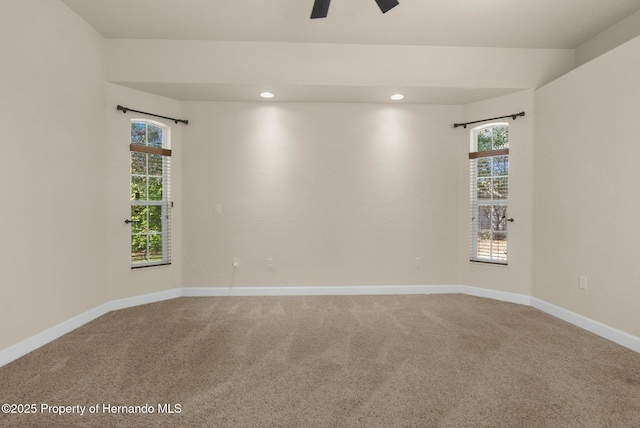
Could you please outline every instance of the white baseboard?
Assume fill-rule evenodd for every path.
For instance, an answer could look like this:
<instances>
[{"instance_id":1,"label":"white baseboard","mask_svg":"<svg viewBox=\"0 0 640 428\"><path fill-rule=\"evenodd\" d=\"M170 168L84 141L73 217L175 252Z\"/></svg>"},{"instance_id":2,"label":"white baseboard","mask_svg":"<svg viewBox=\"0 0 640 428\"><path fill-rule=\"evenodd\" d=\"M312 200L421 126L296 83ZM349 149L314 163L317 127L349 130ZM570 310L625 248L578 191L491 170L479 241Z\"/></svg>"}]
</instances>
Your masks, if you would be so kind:
<instances>
[{"instance_id":1,"label":"white baseboard","mask_svg":"<svg viewBox=\"0 0 640 428\"><path fill-rule=\"evenodd\" d=\"M165 291L111 301L76 316L5 349L0 352L0 367L5 365L74 330L89 322L90 322L107 313L112 311L160 301L182 296L181 288Z\"/></svg>"},{"instance_id":2,"label":"white baseboard","mask_svg":"<svg viewBox=\"0 0 640 428\"><path fill-rule=\"evenodd\" d=\"M107 306L110 304L106 303L76 316L41 332L12 346L0 351L0 367L5 365L72 331L108 312Z\"/></svg>"},{"instance_id":3,"label":"white baseboard","mask_svg":"<svg viewBox=\"0 0 640 428\"><path fill-rule=\"evenodd\" d=\"M159 292L115 300L108 303L108 311L113 311L146 304L182 297L183 295L181 288L176 288Z\"/></svg>"},{"instance_id":4,"label":"white baseboard","mask_svg":"<svg viewBox=\"0 0 640 428\"><path fill-rule=\"evenodd\" d=\"M192 297L219 296L303 296L326 295L392 295L445 294L464 294L531 306L531 297L526 295L461 285L426 286L418 285L405 285L403 286L318 286L260 287L187 287L182 289L184 296Z\"/></svg>"},{"instance_id":5,"label":"white baseboard","mask_svg":"<svg viewBox=\"0 0 640 428\"><path fill-rule=\"evenodd\" d=\"M192 297L197 296L306 296L331 295L390 295L435 294L444 294L463 293L463 287L454 285L442 286L429 286L408 285L404 286L299 286L277 287L187 287L182 289L184 296Z\"/></svg>"},{"instance_id":6,"label":"white baseboard","mask_svg":"<svg viewBox=\"0 0 640 428\"><path fill-rule=\"evenodd\" d=\"M471 296L487 298L513 303L519 304L527 306L531 306L531 297L527 295L494 290L468 286L461 286L461 294L471 295Z\"/></svg>"},{"instance_id":7,"label":"white baseboard","mask_svg":"<svg viewBox=\"0 0 640 428\"><path fill-rule=\"evenodd\" d=\"M557 306L536 298L531 298L531 306L542 311L574 325L611 341L632 350L640 353L640 338L621 331L612 327Z\"/></svg>"},{"instance_id":8,"label":"white baseboard","mask_svg":"<svg viewBox=\"0 0 640 428\"><path fill-rule=\"evenodd\" d=\"M577 326L634 351L640 352L640 338L634 336L531 296L462 285L424 286L410 285L408 286L358 286L272 287L186 287L111 301L83 313L35 335L17 344L0 351L0 367L9 363L109 312L150 303L181 297L246 296L303 296L326 295L390 295L435 294L463 294L530 306Z\"/></svg>"}]
</instances>

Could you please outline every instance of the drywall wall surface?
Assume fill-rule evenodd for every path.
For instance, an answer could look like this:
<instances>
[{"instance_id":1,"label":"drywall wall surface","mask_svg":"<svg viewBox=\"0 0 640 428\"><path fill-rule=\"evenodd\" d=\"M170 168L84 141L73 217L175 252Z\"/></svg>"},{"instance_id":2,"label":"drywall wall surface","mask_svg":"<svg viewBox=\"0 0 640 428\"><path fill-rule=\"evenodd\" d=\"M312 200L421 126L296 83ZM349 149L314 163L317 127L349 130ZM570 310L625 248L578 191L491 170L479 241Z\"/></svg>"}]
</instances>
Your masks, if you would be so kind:
<instances>
[{"instance_id":1,"label":"drywall wall surface","mask_svg":"<svg viewBox=\"0 0 640 428\"><path fill-rule=\"evenodd\" d=\"M577 47L575 51L576 63L577 67L620 45L636 37L640 36L640 10L609 28Z\"/></svg>"},{"instance_id":2,"label":"drywall wall surface","mask_svg":"<svg viewBox=\"0 0 640 428\"><path fill-rule=\"evenodd\" d=\"M191 122L182 132L187 143L183 149L183 253L185 286L301 286L447 284L455 277L458 225L458 188L457 153L452 125L460 116L460 108L455 106L266 103L222 103L188 102L183 104L183 113ZM239 259L239 266L233 267L233 258Z\"/></svg>"},{"instance_id":3,"label":"drywall wall surface","mask_svg":"<svg viewBox=\"0 0 640 428\"><path fill-rule=\"evenodd\" d=\"M460 210L459 224L460 228L458 261L459 283L497 290L527 295L531 295L533 220L533 180L534 166L533 159L535 111L533 90L522 92L464 106L464 118L461 122L475 121L524 112L526 116L515 119L509 118L469 125L466 129L460 127L456 129L457 163L459 170L459 200ZM496 122L505 122L509 124L509 199L507 216L515 221L508 224L508 266L470 262L471 228L470 193L470 161L468 157L471 146L471 134L474 127L487 125Z\"/></svg>"},{"instance_id":4,"label":"drywall wall surface","mask_svg":"<svg viewBox=\"0 0 640 428\"><path fill-rule=\"evenodd\" d=\"M308 43L243 42L221 41L186 41L109 39L107 43L108 60L108 80L115 83L153 82L195 84L203 83L292 85L349 86L408 86L438 88L537 88L574 68L574 49L513 49L424 46L356 45Z\"/></svg>"},{"instance_id":5,"label":"drywall wall surface","mask_svg":"<svg viewBox=\"0 0 640 428\"><path fill-rule=\"evenodd\" d=\"M106 155L108 167L107 197L108 203L108 220L105 225L108 269L108 296L110 301L180 287L182 279L181 263L182 223L181 155L185 143L182 137L182 129L189 125L134 112L123 113L117 109L117 104L136 110L174 118L182 118L180 103L174 100L107 83L105 112L107 128L105 136ZM174 203L171 209L171 249L172 257L170 265L131 269L131 225L125 224L124 219L131 219L130 156L129 143L132 119L150 120L169 127L171 155L170 198Z\"/></svg>"},{"instance_id":6,"label":"drywall wall surface","mask_svg":"<svg viewBox=\"0 0 640 428\"><path fill-rule=\"evenodd\" d=\"M534 278L533 296L636 336L640 336L640 271L638 256L640 205L637 162L640 155L640 140L637 124L640 113L640 38L635 38L580 67L572 72L536 91L535 197ZM587 290L579 288L579 276L587 278Z\"/></svg>"},{"instance_id":7,"label":"drywall wall surface","mask_svg":"<svg viewBox=\"0 0 640 428\"><path fill-rule=\"evenodd\" d=\"M104 228L107 221L105 193L104 98L105 66L105 49L102 37L59 1L40 0L0 1L0 128L2 132L2 154L0 158L0 175L3 205L0 224L0 323L3 327L0 337L0 350L106 302L106 286Z\"/></svg>"}]
</instances>

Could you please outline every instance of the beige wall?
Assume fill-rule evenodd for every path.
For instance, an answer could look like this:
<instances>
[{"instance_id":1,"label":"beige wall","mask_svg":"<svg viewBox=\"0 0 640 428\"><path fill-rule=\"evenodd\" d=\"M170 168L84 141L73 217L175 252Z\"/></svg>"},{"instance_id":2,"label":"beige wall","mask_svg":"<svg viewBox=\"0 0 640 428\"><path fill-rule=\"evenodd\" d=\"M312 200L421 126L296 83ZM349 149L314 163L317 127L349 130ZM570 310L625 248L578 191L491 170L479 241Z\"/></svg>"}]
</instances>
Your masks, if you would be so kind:
<instances>
[{"instance_id":1,"label":"beige wall","mask_svg":"<svg viewBox=\"0 0 640 428\"><path fill-rule=\"evenodd\" d=\"M107 297L105 231L107 202L105 198L106 184L104 104L105 68L104 39L60 2L43 0L0 1L0 127L1 131L0 180L2 184L2 210L0 225L0 350L105 302Z\"/></svg>"},{"instance_id":2,"label":"beige wall","mask_svg":"<svg viewBox=\"0 0 640 428\"><path fill-rule=\"evenodd\" d=\"M471 231L470 214L470 196L469 165L470 135L474 124L465 129L461 128L456 129L457 164L459 172L458 202L460 207L459 228L459 239L457 259L457 281L463 285L475 286L502 291L531 295L533 216L532 194L533 190L533 157L535 112L533 91L524 91L514 94L464 106L464 122L507 115L524 111L526 115L515 120L510 118L498 120L509 123L509 197L508 216L516 220L508 225L508 266L501 266L469 262L469 252Z\"/></svg>"},{"instance_id":3,"label":"beige wall","mask_svg":"<svg viewBox=\"0 0 640 428\"><path fill-rule=\"evenodd\" d=\"M640 113L640 39L635 39L597 58L537 91L536 96L534 226L534 296L636 336L640 336L640 270L638 260L638 243L640 239L640 189L637 166L640 155L640 139L637 125ZM588 291L578 288L580 275L588 277Z\"/></svg>"},{"instance_id":4,"label":"beige wall","mask_svg":"<svg viewBox=\"0 0 640 428\"><path fill-rule=\"evenodd\" d=\"M457 249L458 188L457 153L452 124L460 118L461 107L452 106L335 104L198 103L185 103L183 112L191 121L183 134L187 143L183 152L184 229L184 286L270 286L445 284L454 283ZM240 269L232 269L232 258L240 258ZM266 258L273 258L274 269L267 268ZM213 208L221 203L222 212L217 216ZM421 257L422 266L415 268L415 257Z\"/></svg>"}]
</instances>

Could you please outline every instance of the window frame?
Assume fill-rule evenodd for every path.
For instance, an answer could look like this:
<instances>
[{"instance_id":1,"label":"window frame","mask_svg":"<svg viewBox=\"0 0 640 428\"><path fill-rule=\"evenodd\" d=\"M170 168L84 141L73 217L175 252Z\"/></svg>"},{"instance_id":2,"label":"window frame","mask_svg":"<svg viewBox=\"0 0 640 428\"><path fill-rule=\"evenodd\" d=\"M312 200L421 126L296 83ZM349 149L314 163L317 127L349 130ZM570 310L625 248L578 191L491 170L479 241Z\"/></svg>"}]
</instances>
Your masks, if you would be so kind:
<instances>
[{"instance_id":1,"label":"window frame","mask_svg":"<svg viewBox=\"0 0 640 428\"><path fill-rule=\"evenodd\" d=\"M508 252L509 246L508 220L510 163L509 159L509 122L492 122L475 127L470 130L470 151L469 155L470 163L470 207L471 219L470 249L469 262L476 263L503 266L508 266L509 262ZM484 177L493 180L497 178L505 179L507 193L506 197L494 198L492 189L490 199L478 198L478 185L480 175L478 171L478 160L491 158L491 174ZM507 128L507 138L506 147L494 148L494 141L492 132L491 150L478 150L479 135L488 128L497 128L502 127ZM490 242L489 257L478 254L478 235L481 230L479 213L482 206L490 207L489 224ZM505 243L504 257L498 256L499 249L494 250L493 246L495 233L503 235ZM506 173L501 175L494 175L494 161L500 157L504 157L506 161ZM500 209L504 211L496 227L494 226L493 213L494 207L505 207Z\"/></svg>"},{"instance_id":2,"label":"window frame","mask_svg":"<svg viewBox=\"0 0 640 428\"><path fill-rule=\"evenodd\" d=\"M131 269L168 265L171 265L171 208L173 204L170 198L170 167L171 151L170 147L171 135L171 127L161 122L146 119L134 118L130 120L130 153L129 157L130 167L130 213L131 217L130 248L130 265ZM150 207L161 206L160 219L161 223L159 232L151 230L147 227L145 232L135 232L134 207L144 207L147 218L145 223L149 225L151 221L149 220ZM133 256L133 235L146 235L146 249L145 253L146 261L135 262ZM162 177L162 199L149 199L149 177L154 178ZM150 260L151 235L161 235L162 242L161 259ZM145 177L146 199L135 199L133 195L133 185L134 177ZM162 160L162 175L150 174L149 167L149 155L160 155ZM162 129L161 147L149 146L149 126L156 127ZM145 174L133 173L133 156L137 153L145 154ZM143 124L145 128L145 144L134 144L133 137L133 124Z\"/></svg>"}]
</instances>

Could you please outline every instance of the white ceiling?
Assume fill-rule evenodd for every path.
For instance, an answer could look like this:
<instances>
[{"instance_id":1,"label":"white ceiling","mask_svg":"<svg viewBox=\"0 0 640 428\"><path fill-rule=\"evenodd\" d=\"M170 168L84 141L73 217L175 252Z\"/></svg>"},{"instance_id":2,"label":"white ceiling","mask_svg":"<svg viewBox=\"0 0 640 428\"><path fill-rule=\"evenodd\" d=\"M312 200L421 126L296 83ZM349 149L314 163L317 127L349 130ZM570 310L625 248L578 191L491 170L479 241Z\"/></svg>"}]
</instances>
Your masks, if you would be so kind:
<instances>
[{"instance_id":1,"label":"white ceiling","mask_svg":"<svg viewBox=\"0 0 640 428\"><path fill-rule=\"evenodd\" d=\"M383 15L374 0L332 0L327 18L310 20L312 0L61 0L107 39L211 40L232 41L446 46L515 48L552 48L573 49L609 27L640 9L640 0L399 0L401 4ZM250 88L218 85L205 88L196 88L183 85L149 85L137 88L180 99L244 100ZM420 102L464 103L495 94L425 91L414 98ZM306 87L296 93L291 92L288 100L316 100ZM348 101L371 102L359 88ZM325 96L326 100L345 101Z\"/></svg>"},{"instance_id":2,"label":"white ceiling","mask_svg":"<svg viewBox=\"0 0 640 428\"><path fill-rule=\"evenodd\" d=\"M383 15L374 0L332 0L327 18L311 20L312 0L62 0L106 38L248 41L259 41L420 45L443 46L536 48L574 48L629 15L640 10L640 0L400 0L400 5Z\"/></svg>"}]
</instances>

